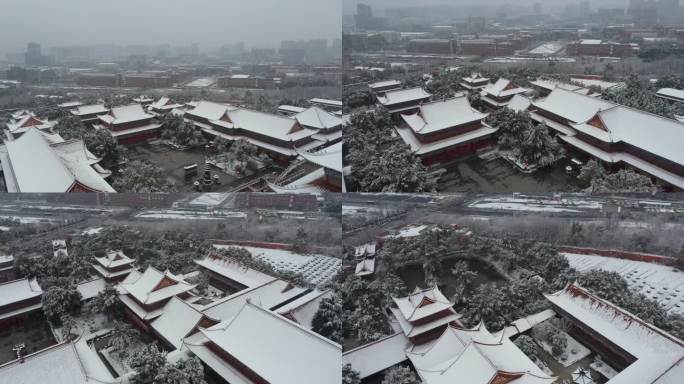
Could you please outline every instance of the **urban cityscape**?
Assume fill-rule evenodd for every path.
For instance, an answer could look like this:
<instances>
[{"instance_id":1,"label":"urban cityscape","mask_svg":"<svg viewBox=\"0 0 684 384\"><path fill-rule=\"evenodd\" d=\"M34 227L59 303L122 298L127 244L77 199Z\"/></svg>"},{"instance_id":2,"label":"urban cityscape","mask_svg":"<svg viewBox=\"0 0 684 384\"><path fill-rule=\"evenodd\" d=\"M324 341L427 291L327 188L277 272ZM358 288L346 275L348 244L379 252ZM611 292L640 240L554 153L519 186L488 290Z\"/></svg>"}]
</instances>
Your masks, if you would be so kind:
<instances>
[{"instance_id":1,"label":"urban cityscape","mask_svg":"<svg viewBox=\"0 0 684 384\"><path fill-rule=\"evenodd\" d=\"M87 0L6 0L0 14L0 380L2 384L681 384L684 372L684 5L678 0L163 0L100 2Z\"/></svg>"}]
</instances>

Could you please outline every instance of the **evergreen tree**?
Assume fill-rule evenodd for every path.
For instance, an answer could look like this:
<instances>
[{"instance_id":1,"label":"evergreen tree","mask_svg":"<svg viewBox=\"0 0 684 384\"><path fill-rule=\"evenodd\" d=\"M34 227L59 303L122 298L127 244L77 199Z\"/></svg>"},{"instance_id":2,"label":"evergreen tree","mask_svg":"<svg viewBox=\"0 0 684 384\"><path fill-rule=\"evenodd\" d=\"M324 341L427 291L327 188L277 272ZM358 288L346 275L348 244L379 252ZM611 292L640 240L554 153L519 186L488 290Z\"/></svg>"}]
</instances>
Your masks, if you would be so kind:
<instances>
[{"instance_id":1,"label":"evergreen tree","mask_svg":"<svg viewBox=\"0 0 684 384\"><path fill-rule=\"evenodd\" d=\"M166 358L164 353L162 353L156 345L150 344L133 353L129 362L129 364L135 373L131 376L129 380L131 384L156 384L155 379L166 363Z\"/></svg>"},{"instance_id":2,"label":"evergreen tree","mask_svg":"<svg viewBox=\"0 0 684 384\"><path fill-rule=\"evenodd\" d=\"M116 176L112 184L113 188L119 192L143 193L154 192L171 192L175 191L175 187L167 180L164 170L160 167L146 160L136 160L127 164Z\"/></svg>"},{"instance_id":3,"label":"evergreen tree","mask_svg":"<svg viewBox=\"0 0 684 384\"><path fill-rule=\"evenodd\" d=\"M312 330L317 333L331 340L340 344L343 342L342 303L339 297L335 295L331 297L322 299L318 309L312 320Z\"/></svg>"},{"instance_id":4,"label":"evergreen tree","mask_svg":"<svg viewBox=\"0 0 684 384\"><path fill-rule=\"evenodd\" d=\"M353 370L351 364L347 364L342 367L342 384L360 384L361 382L360 376L358 372Z\"/></svg>"},{"instance_id":5,"label":"evergreen tree","mask_svg":"<svg viewBox=\"0 0 684 384\"><path fill-rule=\"evenodd\" d=\"M420 384L421 382L410 368L402 366L395 366L385 371L384 375L383 380L380 384Z\"/></svg>"}]
</instances>

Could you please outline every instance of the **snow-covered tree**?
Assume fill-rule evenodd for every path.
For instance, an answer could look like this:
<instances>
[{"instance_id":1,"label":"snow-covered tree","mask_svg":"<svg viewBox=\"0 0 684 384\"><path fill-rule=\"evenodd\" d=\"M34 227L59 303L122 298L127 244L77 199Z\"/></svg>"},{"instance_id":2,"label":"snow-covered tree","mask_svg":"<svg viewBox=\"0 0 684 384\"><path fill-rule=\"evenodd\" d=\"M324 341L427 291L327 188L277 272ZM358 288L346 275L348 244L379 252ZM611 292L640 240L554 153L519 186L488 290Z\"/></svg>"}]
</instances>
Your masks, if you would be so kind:
<instances>
[{"instance_id":1,"label":"snow-covered tree","mask_svg":"<svg viewBox=\"0 0 684 384\"><path fill-rule=\"evenodd\" d=\"M341 344L343 341L343 321L342 304L341 300L336 294L331 297L322 299L320 303L319 307L312 320L312 330L317 333L331 340Z\"/></svg>"},{"instance_id":2,"label":"snow-covered tree","mask_svg":"<svg viewBox=\"0 0 684 384\"><path fill-rule=\"evenodd\" d=\"M351 181L360 191L375 192L432 192L435 188L435 184L429 174L427 169L411 151L408 145L397 143L378 153L373 153L363 149L352 149L348 157L349 163L352 167Z\"/></svg>"},{"instance_id":3,"label":"snow-covered tree","mask_svg":"<svg viewBox=\"0 0 684 384\"><path fill-rule=\"evenodd\" d=\"M67 284L69 285L59 286L55 285L44 291L42 298L42 308L44 313L47 318L56 321L60 321L63 316L72 313L81 306L81 295L73 284Z\"/></svg>"},{"instance_id":4,"label":"snow-covered tree","mask_svg":"<svg viewBox=\"0 0 684 384\"><path fill-rule=\"evenodd\" d=\"M309 245L308 236L306 232L303 228L299 227L297 230L294 240L292 244L292 251L296 253L304 254L308 252Z\"/></svg>"},{"instance_id":5,"label":"snow-covered tree","mask_svg":"<svg viewBox=\"0 0 684 384\"><path fill-rule=\"evenodd\" d=\"M119 192L143 193L152 192L171 192L175 191L175 187L167 180L164 170L160 167L146 160L136 160L127 164L116 176L112 184L113 188Z\"/></svg>"},{"instance_id":6,"label":"snow-covered tree","mask_svg":"<svg viewBox=\"0 0 684 384\"><path fill-rule=\"evenodd\" d=\"M120 318L123 312L123 306L118 296L117 290L113 287L107 287L95 297L93 301L93 310L99 313L103 313L112 318Z\"/></svg>"},{"instance_id":7,"label":"snow-covered tree","mask_svg":"<svg viewBox=\"0 0 684 384\"><path fill-rule=\"evenodd\" d=\"M361 343L365 344L379 339L389 334L391 330L387 323L386 318L383 314L378 302L365 293L358 299L356 308L350 317L350 321L356 332L357 337Z\"/></svg>"},{"instance_id":8,"label":"snow-covered tree","mask_svg":"<svg viewBox=\"0 0 684 384\"><path fill-rule=\"evenodd\" d=\"M353 367L349 364L345 364L342 368L342 384L360 384L361 382L360 376L358 372L353 370Z\"/></svg>"},{"instance_id":9,"label":"snow-covered tree","mask_svg":"<svg viewBox=\"0 0 684 384\"><path fill-rule=\"evenodd\" d=\"M162 126L161 137L164 139L169 140L181 146L185 146L194 147L206 144L206 140L201 131L196 128L193 123L187 122L180 116L168 114L162 118Z\"/></svg>"},{"instance_id":10,"label":"snow-covered tree","mask_svg":"<svg viewBox=\"0 0 684 384\"><path fill-rule=\"evenodd\" d=\"M117 354L120 359L128 359L134 351L130 347L134 341L140 339L140 333L128 323L115 320L113 323L112 329L109 335L109 345L112 349Z\"/></svg>"},{"instance_id":11,"label":"snow-covered tree","mask_svg":"<svg viewBox=\"0 0 684 384\"><path fill-rule=\"evenodd\" d=\"M204 370L200 361L197 357L193 357L187 360L182 360L175 364L171 364L167 363L160 368L155 377L153 383L156 384L206 384L204 377Z\"/></svg>"},{"instance_id":12,"label":"snow-covered tree","mask_svg":"<svg viewBox=\"0 0 684 384\"><path fill-rule=\"evenodd\" d=\"M565 156L565 151L561 145L549 134L547 126L543 123L539 125L530 124L524 135L522 140L519 144L518 151L520 159L529 164L534 164L540 167L545 167L554 163Z\"/></svg>"},{"instance_id":13,"label":"snow-covered tree","mask_svg":"<svg viewBox=\"0 0 684 384\"><path fill-rule=\"evenodd\" d=\"M344 158L345 164L351 166L352 172L348 179L348 188L364 191L375 192L413 192L432 191L435 187L434 182L429 176L427 169L415 155L411 152L410 147L392 137L393 123L390 115L383 107L352 114L349 124L345 128L345 145Z\"/></svg>"},{"instance_id":14,"label":"snow-covered tree","mask_svg":"<svg viewBox=\"0 0 684 384\"><path fill-rule=\"evenodd\" d=\"M466 261L457 261L451 269L451 273L456 277L456 281L452 288L454 289L454 293L453 298L454 302L458 303L462 301L467 288L469 288L473 282L477 279L478 273L470 269L470 267Z\"/></svg>"},{"instance_id":15,"label":"snow-covered tree","mask_svg":"<svg viewBox=\"0 0 684 384\"><path fill-rule=\"evenodd\" d=\"M514 344L526 355L531 359L536 359L538 351L537 349L537 345L533 338L529 336L525 335L521 335L515 339Z\"/></svg>"},{"instance_id":16,"label":"snow-covered tree","mask_svg":"<svg viewBox=\"0 0 684 384\"><path fill-rule=\"evenodd\" d=\"M129 365L135 373L130 377L129 382L132 384L155 384L157 383L155 379L160 371L166 363L166 359L165 354L161 352L155 344L150 344L133 353L129 361Z\"/></svg>"},{"instance_id":17,"label":"snow-covered tree","mask_svg":"<svg viewBox=\"0 0 684 384\"><path fill-rule=\"evenodd\" d=\"M649 177L628 169L622 169L614 173L610 173L596 160L592 159L585 164L580 170L578 180L592 192L597 193L643 193L652 192L657 188Z\"/></svg>"},{"instance_id":18,"label":"snow-covered tree","mask_svg":"<svg viewBox=\"0 0 684 384\"><path fill-rule=\"evenodd\" d=\"M420 384L420 380L416 376L414 372L408 367L400 366L395 366L385 371L381 384Z\"/></svg>"}]
</instances>

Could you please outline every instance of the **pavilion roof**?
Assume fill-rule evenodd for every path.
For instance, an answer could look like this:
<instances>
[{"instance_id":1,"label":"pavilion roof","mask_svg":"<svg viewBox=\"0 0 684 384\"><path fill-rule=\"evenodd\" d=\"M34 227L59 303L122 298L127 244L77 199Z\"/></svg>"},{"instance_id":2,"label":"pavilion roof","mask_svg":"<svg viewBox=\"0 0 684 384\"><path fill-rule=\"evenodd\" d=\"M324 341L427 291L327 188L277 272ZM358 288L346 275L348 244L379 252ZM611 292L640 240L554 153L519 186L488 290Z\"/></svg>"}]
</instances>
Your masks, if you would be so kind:
<instances>
[{"instance_id":1,"label":"pavilion roof","mask_svg":"<svg viewBox=\"0 0 684 384\"><path fill-rule=\"evenodd\" d=\"M483 93L496 97L504 97L527 92L529 90L521 87L509 80L503 78L499 78L496 83L490 85L482 90Z\"/></svg>"},{"instance_id":2,"label":"pavilion roof","mask_svg":"<svg viewBox=\"0 0 684 384\"><path fill-rule=\"evenodd\" d=\"M403 317L409 322L416 321L442 311L450 309L455 312L453 309L454 302L449 301L441 292L438 287L422 289L417 288L410 295L402 298L393 298L394 303L396 304Z\"/></svg>"},{"instance_id":3,"label":"pavilion roof","mask_svg":"<svg viewBox=\"0 0 684 384\"><path fill-rule=\"evenodd\" d=\"M155 117L145 112L140 104L130 104L132 105L121 106L112 108L109 114L98 116L99 119L109 124L121 124L143 120Z\"/></svg>"},{"instance_id":4,"label":"pavilion roof","mask_svg":"<svg viewBox=\"0 0 684 384\"><path fill-rule=\"evenodd\" d=\"M402 118L414 132L421 134L427 134L439 131L445 129L478 121L483 119L489 115L480 112L472 108L466 96L457 97L421 104L418 113L406 115L402 114Z\"/></svg>"},{"instance_id":5,"label":"pavilion roof","mask_svg":"<svg viewBox=\"0 0 684 384\"><path fill-rule=\"evenodd\" d=\"M119 286L138 301L143 304L152 304L189 291L196 286L188 283L177 276L168 271L163 272L159 271L150 265L142 275L141 275L133 282L124 280Z\"/></svg>"},{"instance_id":6,"label":"pavilion roof","mask_svg":"<svg viewBox=\"0 0 684 384\"><path fill-rule=\"evenodd\" d=\"M179 350L183 343L183 339L189 335L200 324L203 319L207 319L214 324L220 322L207 316L194 306L177 297L173 297L165 306L162 314L151 322L151 326L166 340Z\"/></svg>"},{"instance_id":7,"label":"pavilion roof","mask_svg":"<svg viewBox=\"0 0 684 384\"><path fill-rule=\"evenodd\" d=\"M309 162L330 169L340 172L342 172L342 143L338 142L317 152L312 152L298 151L298 154L303 158Z\"/></svg>"},{"instance_id":8,"label":"pavilion roof","mask_svg":"<svg viewBox=\"0 0 684 384\"><path fill-rule=\"evenodd\" d=\"M135 260L130 258L124 254L121 250L111 250L107 251L106 255L102 257L95 257L96 261L106 268L112 268L133 263Z\"/></svg>"}]
</instances>

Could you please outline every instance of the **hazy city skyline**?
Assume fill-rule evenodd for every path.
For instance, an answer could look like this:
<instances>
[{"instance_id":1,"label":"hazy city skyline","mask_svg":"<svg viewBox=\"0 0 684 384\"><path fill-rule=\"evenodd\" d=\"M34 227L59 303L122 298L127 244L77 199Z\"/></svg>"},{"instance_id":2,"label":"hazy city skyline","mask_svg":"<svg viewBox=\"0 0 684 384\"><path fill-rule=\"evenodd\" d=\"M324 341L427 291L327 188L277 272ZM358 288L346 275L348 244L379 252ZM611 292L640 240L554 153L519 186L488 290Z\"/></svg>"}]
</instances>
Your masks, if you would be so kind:
<instances>
[{"instance_id":1,"label":"hazy city skyline","mask_svg":"<svg viewBox=\"0 0 684 384\"><path fill-rule=\"evenodd\" d=\"M150 0L143 2L124 0L114 2L79 0L69 0L69 7L65 7L63 2L54 2L42 0L9 0L4 4L0 35L5 36L0 42L0 53L23 52L28 42L36 42L42 45L46 50L53 46L106 44L137 45L154 45L159 44L186 45L197 43L203 48L242 41L248 46L277 47L282 40L306 40L315 38L340 39L341 21L341 2L331 2L330 6L320 7L317 0L257 0L248 2L232 0L218 2L210 0Z\"/></svg>"}]
</instances>

